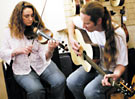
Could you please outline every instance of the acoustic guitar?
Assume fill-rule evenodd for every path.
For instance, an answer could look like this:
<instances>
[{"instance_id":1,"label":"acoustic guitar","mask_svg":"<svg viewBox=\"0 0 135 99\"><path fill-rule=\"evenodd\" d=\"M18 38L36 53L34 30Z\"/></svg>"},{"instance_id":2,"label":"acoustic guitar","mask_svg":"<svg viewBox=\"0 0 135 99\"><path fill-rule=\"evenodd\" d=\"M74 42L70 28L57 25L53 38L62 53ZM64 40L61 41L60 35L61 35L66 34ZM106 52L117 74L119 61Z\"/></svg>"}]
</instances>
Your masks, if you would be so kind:
<instances>
[{"instance_id":1,"label":"acoustic guitar","mask_svg":"<svg viewBox=\"0 0 135 99\"><path fill-rule=\"evenodd\" d=\"M87 37L86 32L82 30L76 29L75 30L74 38L80 43L81 47L79 50L81 52L85 50L86 51L88 56L92 58L93 60L94 61L98 63L99 61L100 54L100 50L98 46L93 45L93 47L90 43L89 45L88 38L87 39L83 39ZM69 48L71 55L72 60L75 65L82 65L83 66L85 71L88 72L91 70L91 65L85 60L84 60L83 56L77 56L73 49L72 48L69 42Z\"/></svg>"},{"instance_id":2,"label":"acoustic guitar","mask_svg":"<svg viewBox=\"0 0 135 99\"><path fill-rule=\"evenodd\" d=\"M125 0L110 0L111 5L116 7L117 6L122 6L123 5Z\"/></svg>"},{"instance_id":3,"label":"acoustic guitar","mask_svg":"<svg viewBox=\"0 0 135 99\"><path fill-rule=\"evenodd\" d=\"M80 46L81 44L81 48L80 50L82 54L81 56L77 56L74 52L70 44L70 46L69 46L71 53L71 57L74 63L80 65L82 65L83 66L85 71L88 72L91 70L91 66L92 67L96 70L101 74L104 76L106 74L102 68L98 66L96 62L94 62L94 56L93 52L94 52L93 48L91 44L88 44L88 42L86 43L83 38L87 36L81 35L85 33L86 32L82 33L77 29L75 29L75 33L74 37L78 42L79 40ZM129 96L130 97L134 95L135 93L134 89L128 88L124 83L124 81L120 81L118 82L114 81L111 79L109 79L109 80L112 85L113 86L119 89L119 91L123 93L125 96ZM97 56L96 59L98 59Z\"/></svg>"},{"instance_id":4,"label":"acoustic guitar","mask_svg":"<svg viewBox=\"0 0 135 99\"><path fill-rule=\"evenodd\" d=\"M129 84L127 82L125 85L125 81L118 81L120 82L114 81L110 78L109 80L112 86L113 86L119 90L119 92L120 92L126 96L130 97L135 96L135 89L131 88L130 89L127 85ZM91 66L101 74L104 76L106 74L103 70L102 68L101 68L94 62L93 61L87 54L84 50L83 52L83 56L84 60L86 60L90 65L91 63ZM131 99L135 99L135 98L131 98ZM135 81L135 78L134 79Z\"/></svg>"}]
</instances>

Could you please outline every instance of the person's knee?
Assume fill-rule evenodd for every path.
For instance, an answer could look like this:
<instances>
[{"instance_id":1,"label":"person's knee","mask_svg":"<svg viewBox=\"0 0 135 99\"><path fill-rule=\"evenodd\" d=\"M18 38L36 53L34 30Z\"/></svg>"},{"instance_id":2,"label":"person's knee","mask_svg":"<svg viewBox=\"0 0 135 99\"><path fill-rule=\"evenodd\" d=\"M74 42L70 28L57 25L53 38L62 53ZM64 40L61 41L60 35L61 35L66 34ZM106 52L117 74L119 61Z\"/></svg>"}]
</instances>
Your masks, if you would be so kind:
<instances>
[{"instance_id":1,"label":"person's knee","mask_svg":"<svg viewBox=\"0 0 135 99\"><path fill-rule=\"evenodd\" d=\"M38 99L42 97L42 99L44 99L46 94L45 89L43 88L34 87L30 89L28 93L27 91L27 98L30 99Z\"/></svg>"},{"instance_id":2,"label":"person's knee","mask_svg":"<svg viewBox=\"0 0 135 99\"><path fill-rule=\"evenodd\" d=\"M101 95L101 91L100 90L95 88L91 86L91 88L89 87L85 87L84 90L84 95L86 98L87 99L99 99ZM103 97L102 99L104 99Z\"/></svg>"},{"instance_id":3,"label":"person's knee","mask_svg":"<svg viewBox=\"0 0 135 99\"><path fill-rule=\"evenodd\" d=\"M66 81L66 83L69 89L72 89L77 87L77 85L76 81L72 79L69 77L68 77Z\"/></svg>"},{"instance_id":4,"label":"person's knee","mask_svg":"<svg viewBox=\"0 0 135 99\"><path fill-rule=\"evenodd\" d=\"M39 92L44 93L45 93L45 88L37 85L38 86L29 86L29 89L27 91L28 94L32 94L33 92L33 94L37 93L41 93Z\"/></svg>"},{"instance_id":5,"label":"person's knee","mask_svg":"<svg viewBox=\"0 0 135 99\"><path fill-rule=\"evenodd\" d=\"M95 96L96 94L97 93L93 90L95 89L87 88L88 87L84 88L84 97L85 95L86 99L89 99Z\"/></svg>"},{"instance_id":6,"label":"person's knee","mask_svg":"<svg viewBox=\"0 0 135 99\"><path fill-rule=\"evenodd\" d=\"M56 87L65 86L66 80L65 76L62 76L58 79L56 79L54 85L53 83L51 87L56 88Z\"/></svg>"}]
</instances>

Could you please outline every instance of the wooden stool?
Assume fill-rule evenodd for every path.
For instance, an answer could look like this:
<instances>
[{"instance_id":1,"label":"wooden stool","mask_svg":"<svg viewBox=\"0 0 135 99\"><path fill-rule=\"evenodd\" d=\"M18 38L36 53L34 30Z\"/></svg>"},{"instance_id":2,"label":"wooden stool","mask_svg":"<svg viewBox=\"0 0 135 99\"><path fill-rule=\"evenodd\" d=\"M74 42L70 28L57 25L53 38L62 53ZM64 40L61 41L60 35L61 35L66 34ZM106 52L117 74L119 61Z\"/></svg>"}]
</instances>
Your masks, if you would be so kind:
<instances>
[{"instance_id":1,"label":"wooden stool","mask_svg":"<svg viewBox=\"0 0 135 99\"><path fill-rule=\"evenodd\" d=\"M0 99L8 99L6 86L5 83L4 75L3 68L3 62L4 61L0 60Z\"/></svg>"}]
</instances>

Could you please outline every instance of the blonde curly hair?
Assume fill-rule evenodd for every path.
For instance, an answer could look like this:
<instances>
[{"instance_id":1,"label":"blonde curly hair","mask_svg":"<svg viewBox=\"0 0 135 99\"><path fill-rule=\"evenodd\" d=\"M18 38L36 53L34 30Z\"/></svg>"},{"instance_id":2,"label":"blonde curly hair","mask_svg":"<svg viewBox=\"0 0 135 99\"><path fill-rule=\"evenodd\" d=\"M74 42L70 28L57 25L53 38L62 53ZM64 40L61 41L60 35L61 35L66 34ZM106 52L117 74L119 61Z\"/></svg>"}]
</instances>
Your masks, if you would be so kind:
<instances>
[{"instance_id":1,"label":"blonde curly hair","mask_svg":"<svg viewBox=\"0 0 135 99\"><path fill-rule=\"evenodd\" d=\"M9 26L11 32L11 36L17 38L18 39L22 39L24 36L25 26L23 22L22 15L22 11L23 13L24 8L31 8L33 10L33 14L34 18L33 24L37 24L38 22L39 27L37 28L45 28L45 26L42 20L35 7L30 3L25 1L22 1L18 3L15 7L10 18L8 26Z\"/></svg>"}]
</instances>

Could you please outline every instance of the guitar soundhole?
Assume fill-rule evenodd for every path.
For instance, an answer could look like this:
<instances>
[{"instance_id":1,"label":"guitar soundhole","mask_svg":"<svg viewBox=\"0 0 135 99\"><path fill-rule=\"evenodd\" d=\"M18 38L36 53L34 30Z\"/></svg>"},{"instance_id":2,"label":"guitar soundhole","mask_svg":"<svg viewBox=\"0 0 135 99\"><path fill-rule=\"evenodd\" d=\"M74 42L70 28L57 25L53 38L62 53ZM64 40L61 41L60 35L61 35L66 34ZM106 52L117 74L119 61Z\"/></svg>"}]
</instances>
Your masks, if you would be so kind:
<instances>
[{"instance_id":1,"label":"guitar soundhole","mask_svg":"<svg viewBox=\"0 0 135 99\"><path fill-rule=\"evenodd\" d=\"M93 61L98 64L100 61L100 50L98 46L96 45L93 46L92 44L93 52Z\"/></svg>"}]
</instances>

